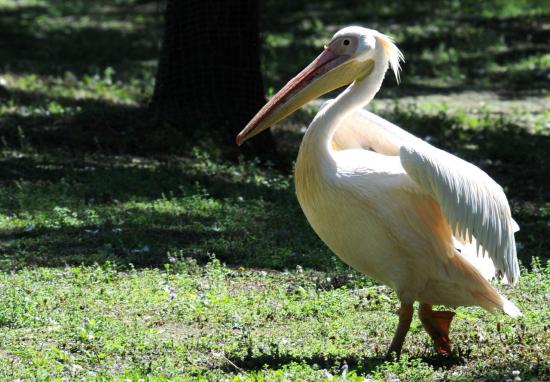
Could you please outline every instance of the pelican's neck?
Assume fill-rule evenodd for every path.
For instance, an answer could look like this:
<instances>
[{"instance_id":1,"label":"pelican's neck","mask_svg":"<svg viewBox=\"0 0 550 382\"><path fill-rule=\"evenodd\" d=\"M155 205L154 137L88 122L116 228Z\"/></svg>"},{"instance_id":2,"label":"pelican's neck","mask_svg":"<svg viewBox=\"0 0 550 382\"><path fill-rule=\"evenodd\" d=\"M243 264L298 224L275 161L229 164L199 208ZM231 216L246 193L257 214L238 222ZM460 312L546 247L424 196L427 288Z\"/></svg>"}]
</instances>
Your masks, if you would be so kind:
<instances>
[{"instance_id":1,"label":"pelican's neck","mask_svg":"<svg viewBox=\"0 0 550 382\"><path fill-rule=\"evenodd\" d=\"M316 154L316 158L325 157L332 152L332 138L340 124L347 116L355 111L364 107L371 101L379 90L383 81L386 72L388 68L388 61L381 50L374 59L375 63L373 71L364 79L353 83L346 89L334 100L322 108L313 121L307 131L302 142L302 146L300 151L308 152L312 151L311 154Z\"/></svg>"}]
</instances>

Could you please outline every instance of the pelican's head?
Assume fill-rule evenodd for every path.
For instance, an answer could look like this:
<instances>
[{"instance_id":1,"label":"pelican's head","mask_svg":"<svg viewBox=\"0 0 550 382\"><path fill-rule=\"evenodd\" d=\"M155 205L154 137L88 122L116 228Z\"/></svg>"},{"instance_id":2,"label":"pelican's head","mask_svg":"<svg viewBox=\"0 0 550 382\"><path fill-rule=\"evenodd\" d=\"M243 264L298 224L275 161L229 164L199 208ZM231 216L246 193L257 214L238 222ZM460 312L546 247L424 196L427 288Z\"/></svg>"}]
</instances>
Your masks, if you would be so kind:
<instances>
[{"instance_id":1,"label":"pelican's head","mask_svg":"<svg viewBox=\"0 0 550 382\"><path fill-rule=\"evenodd\" d=\"M252 119L238 135L236 141L238 145L265 130L311 101L331 91L356 81L361 81L370 75L376 65L390 65L398 79L399 67L399 61L403 59L401 53L390 38L374 30L356 26L352 26L339 30L325 47L324 51L296 76L287 83ZM382 57L383 62L377 61L376 57Z\"/></svg>"}]
</instances>

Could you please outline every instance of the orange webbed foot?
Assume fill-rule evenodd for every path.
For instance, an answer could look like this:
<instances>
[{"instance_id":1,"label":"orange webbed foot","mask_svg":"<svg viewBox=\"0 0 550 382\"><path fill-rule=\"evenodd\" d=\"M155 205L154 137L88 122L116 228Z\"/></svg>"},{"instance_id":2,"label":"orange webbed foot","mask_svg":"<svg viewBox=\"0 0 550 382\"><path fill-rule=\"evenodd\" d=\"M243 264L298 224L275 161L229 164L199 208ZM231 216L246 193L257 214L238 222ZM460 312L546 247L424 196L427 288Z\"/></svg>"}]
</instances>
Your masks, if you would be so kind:
<instances>
[{"instance_id":1,"label":"orange webbed foot","mask_svg":"<svg viewBox=\"0 0 550 382\"><path fill-rule=\"evenodd\" d=\"M419 310L419 317L423 326L434 342L437 349L440 354L447 354L451 352L451 348L449 336L449 331L450 325L455 314L454 312L446 311L433 311L431 305L421 304Z\"/></svg>"}]
</instances>

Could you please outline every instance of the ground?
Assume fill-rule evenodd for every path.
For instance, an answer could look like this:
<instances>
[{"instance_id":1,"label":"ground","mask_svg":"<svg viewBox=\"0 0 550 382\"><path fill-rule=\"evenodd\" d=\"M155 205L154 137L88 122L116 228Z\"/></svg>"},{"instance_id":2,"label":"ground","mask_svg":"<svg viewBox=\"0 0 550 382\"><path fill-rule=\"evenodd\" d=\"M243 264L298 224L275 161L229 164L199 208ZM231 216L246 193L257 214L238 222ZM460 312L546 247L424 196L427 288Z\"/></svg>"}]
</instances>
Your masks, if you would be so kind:
<instances>
[{"instance_id":1,"label":"ground","mask_svg":"<svg viewBox=\"0 0 550 382\"><path fill-rule=\"evenodd\" d=\"M152 91L161 30L161 2L137 0L96 1L0 0L0 259L0 380L225 380L238 381L289 380L514 381L550 380L550 270L547 247L550 243L550 102L548 94L550 59L547 49L550 10L546 1L524 0L409 2L294 2L267 1L262 3L263 68L268 95L313 58L334 30L350 23L365 24L394 36L407 58L400 87L389 75L372 109L427 140L479 165L504 187L521 230L516 236L523 275L517 287L496 286L525 313L521 319L490 315L478 308L459 308L451 332L455 351L448 357L438 356L415 317L400 361L383 358L397 323L398 302L393 291L351 270L331 254L310 229L294 197L292 175L248 159L229 163L208 140L190 142L177 126L152 126L145 107ZM280 150L293 158L300 137L319 104L312 105L276 129Z\"/></svg>"}]
</instances>

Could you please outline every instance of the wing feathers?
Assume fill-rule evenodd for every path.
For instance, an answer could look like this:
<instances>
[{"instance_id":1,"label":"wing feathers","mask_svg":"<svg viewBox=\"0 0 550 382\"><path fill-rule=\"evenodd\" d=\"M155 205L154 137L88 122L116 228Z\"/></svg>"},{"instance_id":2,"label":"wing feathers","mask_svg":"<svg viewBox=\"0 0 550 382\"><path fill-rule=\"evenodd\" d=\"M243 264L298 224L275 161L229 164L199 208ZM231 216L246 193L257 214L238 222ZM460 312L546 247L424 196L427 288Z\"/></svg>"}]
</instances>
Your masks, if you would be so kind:
<instances>
[{"instance_id":1,"label":"wing feathers","mask_svg":"<svg viewBox=\"0 0 550 382\"><path fill-rule=\"evenodd\" d=\"M499 272L505 275L510 283L515 284L519 276L519 268L517 260L514 233L519 228L512 218L507 199L501 187L484 172L475 166L454 156L427 144L403 144L400 149L400 157L402 165L408 174L424 191L429 193L438 201L447 220L460 240L471 242L476 241L477 253L483 256L487 252Z\"/></svg>"}]
</instances>

